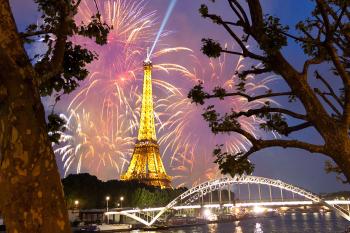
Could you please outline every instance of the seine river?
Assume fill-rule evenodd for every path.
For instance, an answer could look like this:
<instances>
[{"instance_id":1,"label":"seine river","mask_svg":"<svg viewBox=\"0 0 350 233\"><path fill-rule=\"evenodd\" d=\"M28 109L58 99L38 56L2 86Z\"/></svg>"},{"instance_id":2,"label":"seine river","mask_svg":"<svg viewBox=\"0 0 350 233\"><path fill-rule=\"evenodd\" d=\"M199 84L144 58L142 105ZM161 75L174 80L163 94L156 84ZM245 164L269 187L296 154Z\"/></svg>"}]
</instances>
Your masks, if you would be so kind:
<instances>
[{"instance_id":1,"label":"seine river","mask_svg":"<svg viewBox=\"0 0 350 233\"><path fill-rule=\"evenodd\" d=\"M268 218L260 218L250 219L228 223L212 224L194 227L187 227L165 230L167 231L151 231L155 233L162 233L166 232L173 233L246 233L344 233L346 228L350 227L350 223L341 217L337 216L334 213L330 212L325 214L315 213L303 213L290 214ZM132 231L133 233L140 232L148 232L146 231Z\"/></svg>"}]
</instances>

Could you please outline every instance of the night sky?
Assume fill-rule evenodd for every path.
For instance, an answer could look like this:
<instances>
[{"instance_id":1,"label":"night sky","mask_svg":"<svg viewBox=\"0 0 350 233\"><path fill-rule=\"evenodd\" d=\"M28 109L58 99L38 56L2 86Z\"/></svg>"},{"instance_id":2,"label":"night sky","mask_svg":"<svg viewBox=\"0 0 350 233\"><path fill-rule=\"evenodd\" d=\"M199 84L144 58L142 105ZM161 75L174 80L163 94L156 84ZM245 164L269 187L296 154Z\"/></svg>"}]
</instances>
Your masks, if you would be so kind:
<instances>
[{"instance_id":1,"label":"night sky","mask_svg":"<svg viewBox=\"0 0 350 233\"><path fill-rule=\"evenodd\" d=\"M330 192L344 190L350 190L349 186L341 184L333 174L325 174L324 167L325 156L317 154L312 154L303 150L271 148L256 153L251 157L256 166L254 175L280 179L281 180L307 189L316 193L323 192ZM211 11L220 13L220 14L229 18L231 12L224 1L220 1L215 5L209 1L195 0L179 0L165 28L173 33L166 37L166 41L161 41L161 45L184 46L193 50L195 55L199 60L204 61L208 60L200 51L201 44L200 39L209 37L220 41L220 42L232 44L233 42L223 29L207 20L200 17L198 10L200 4L204 3L211 7ZM301 0L263 0L263 10L267 13L280 17L283 24L290 25L292 33L295 23L304 18L309 14L312 9L312 5L311 1ZM38 13L35 6L31 1L15 0L10 0L19 30L24 30L25 26L38 20ZM290 46L286 47L283 51L293 65L300 67L303 61L302 51L292 41ZM167 0L147 0L147 8L151 11L156 10L158 19L161 20L169 3ZM311 129L302 134L292 134L291 137L313 142L319 142L320 140ZM278 90L285 88L282 81L272 82L271 86ZM185 57L172 55L170 59L174 62L180 63L184 62ZM192 86L181 83L181 80L174 82L183 88L189 90ZM202 132L208 135L212 134L207 128L203 127ZM64 109L64 103L61 103L61 109ZM297 109L300 110L298 106L293 106ZM212 151L212 147L207 149ZM228 59L237 59L233 57Z\"/></svg>"}]
</instances>

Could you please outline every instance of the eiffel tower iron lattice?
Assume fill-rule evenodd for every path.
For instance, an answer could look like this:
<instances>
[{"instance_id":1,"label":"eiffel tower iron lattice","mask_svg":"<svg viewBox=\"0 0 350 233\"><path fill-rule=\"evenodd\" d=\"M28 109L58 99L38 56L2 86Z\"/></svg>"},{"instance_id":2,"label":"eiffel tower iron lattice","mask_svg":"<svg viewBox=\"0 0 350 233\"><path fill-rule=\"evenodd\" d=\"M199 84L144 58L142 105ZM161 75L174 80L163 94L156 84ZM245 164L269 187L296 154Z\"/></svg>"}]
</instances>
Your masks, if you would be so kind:
<instances>
[{"instance_id":1,"label":"eiffel tower iron lattice","mask_svg":"<svg viewBox=\"0 0 350 233\"><path fill-rule=\"evenodd\" d=\"M171 177L167 175L160 155L159 146L157 140L154 119L153 99L152 92L152 62L148 59L146 59L143 64L144 68L144 74L143 89L141 113L138 136L131 160L127 170L121 177L121 180L135 180L146 184L163 188L171 188Z\"/></svg>"}]
</instances>

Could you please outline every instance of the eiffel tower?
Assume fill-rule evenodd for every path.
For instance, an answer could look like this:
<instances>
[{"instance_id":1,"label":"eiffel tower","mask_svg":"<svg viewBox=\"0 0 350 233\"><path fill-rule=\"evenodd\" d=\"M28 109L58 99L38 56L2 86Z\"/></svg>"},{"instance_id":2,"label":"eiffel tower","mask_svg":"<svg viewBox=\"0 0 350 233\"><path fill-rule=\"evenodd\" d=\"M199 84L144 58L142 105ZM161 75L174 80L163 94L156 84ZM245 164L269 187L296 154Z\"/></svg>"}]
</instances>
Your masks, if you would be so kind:
<instances>
[{"instance_id":1,"label":"eiffel tower","mask_svg":"<svg viewBox=\"0 0 350 233\"><path fill-rule=\"evenodd\" d=\"M160 155L158 142L157 141L154 120L154 115L152 93L152 62L147 58L144 62L144 74L143 89L141 113L138 136L131 160L127 170L121 177L121 180L135 180L146 184L163 188L171 188L171 177L167 175Z\"/></svg>"}]
</instances>

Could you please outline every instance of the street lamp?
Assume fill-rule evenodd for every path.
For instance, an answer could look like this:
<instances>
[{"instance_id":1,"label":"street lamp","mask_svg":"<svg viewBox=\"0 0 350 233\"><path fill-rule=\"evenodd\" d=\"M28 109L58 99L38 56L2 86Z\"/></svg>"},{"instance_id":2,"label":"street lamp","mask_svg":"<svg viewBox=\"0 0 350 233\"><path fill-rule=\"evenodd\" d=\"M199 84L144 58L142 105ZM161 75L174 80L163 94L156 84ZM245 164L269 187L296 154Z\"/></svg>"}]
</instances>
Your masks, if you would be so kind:
<instances>
[{"instance_id":1,"label":"street lamp","mask_svg":"<svg viewBox=\"0 0 350 233\"><path fill-rule=\"evenodd\" d=\"M110 199L110 197L108 196L106 196L106 209L108 213L108 202ZM109 215L107 215L107 224L109 224Z\"/></svg>"},{"instance_id":2,"label":"street lamp","mask_svg":"<svg viewBox=\"0 0 350 233\"><path fill-rule=\"evenodd\" d=\"M120 203L117 203L117 207L119 208L120 207Z\"/></svg>"},{"instance_id":3,"label":"street lamp","mask_svg":"<svg viewBox=\"0 0 350 233\"><path fill-rule=\"evenodd\" d=\"M122 209L122 203L124 199L124 197L122 195L120 198L121 206Z\"/></svg>"},{"instance_id":4,"label":"street lamp","mask_svg":"<svg viewBox=\"0 0 350 233\"><path fill-rule=\"evenodd\" d=\"M75 213L76 214L76 218L79 218L79 209L78 208L79 204L79 200L75 200L74 203L74 209L76 210L73 210L73 215Z\"/></svg>"},{"instance_id":5,"label":"street lamp","mask_svg":"<svg viewBox=\"0 0 350 233\"><path fill-rule=\"evenodd\" d=\"M110 199L110 197L108 196L106 196L106 209L108 213L108 202Z\"/></svg>"},{"instance_id":6,"label":"street lamp","mask_svg":"<svg viewBox=\"0 0 350 233\"><path fill-rule=\"evenodd\" d=\"M80 200L75 200L74 203L76 209L78 209L79 201Z\"/></svg>"}]
</instances>

